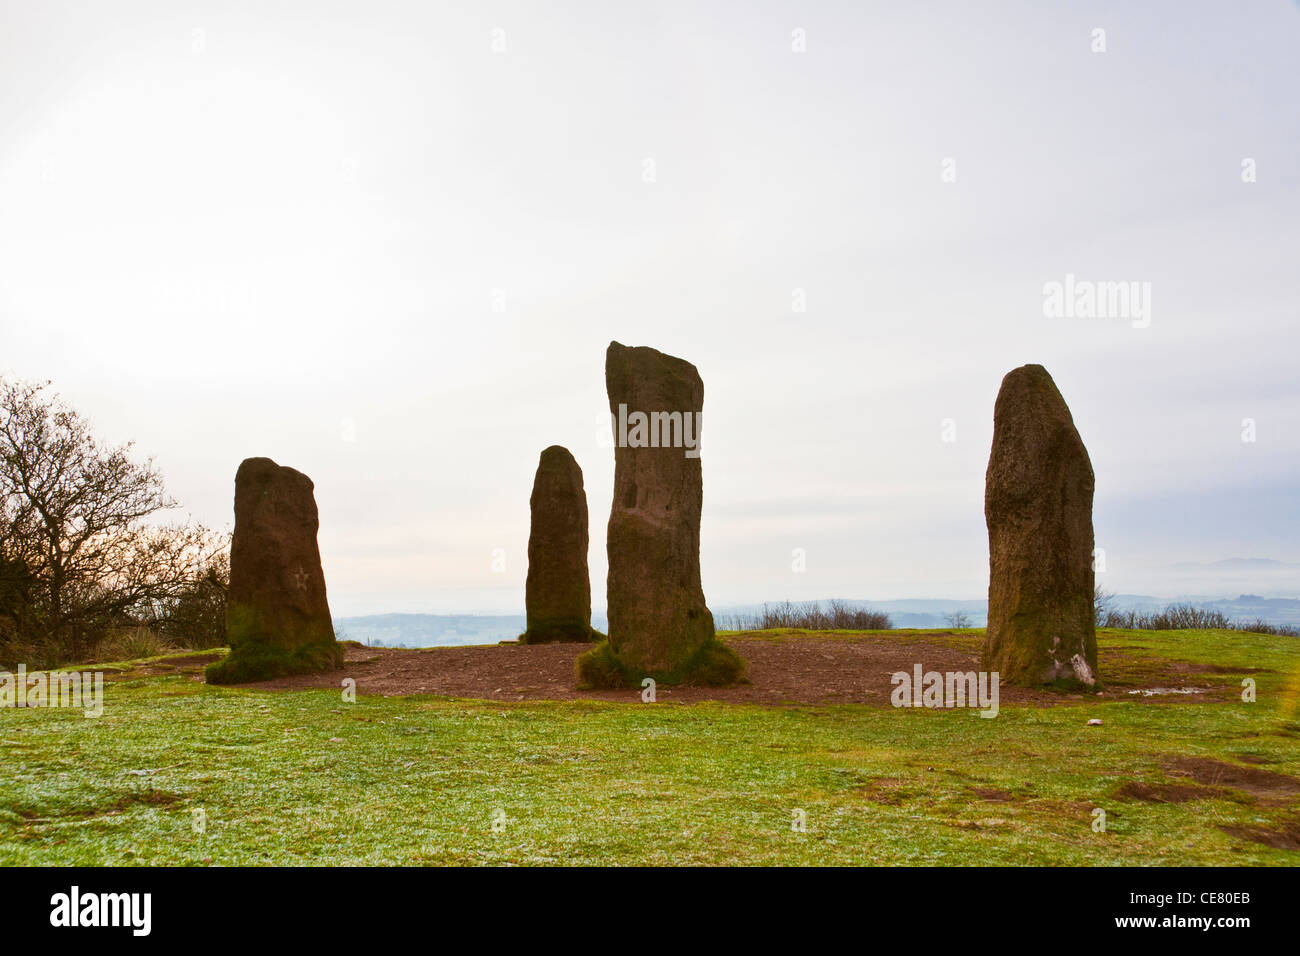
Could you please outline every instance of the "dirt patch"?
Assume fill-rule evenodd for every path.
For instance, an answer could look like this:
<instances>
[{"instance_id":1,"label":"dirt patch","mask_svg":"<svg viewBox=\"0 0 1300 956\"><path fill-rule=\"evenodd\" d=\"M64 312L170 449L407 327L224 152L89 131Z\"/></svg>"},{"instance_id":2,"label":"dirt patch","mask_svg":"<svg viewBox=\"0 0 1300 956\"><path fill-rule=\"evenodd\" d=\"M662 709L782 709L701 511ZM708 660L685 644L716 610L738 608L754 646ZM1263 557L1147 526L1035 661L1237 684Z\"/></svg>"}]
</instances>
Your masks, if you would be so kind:
<instances>
[{"instance_id":1,"label":"dirt patch","mask_svg":"<svg viewBox=\"0 0 1300 956\"><path fill-rule=\"evenodd\" d=\"M1109 645L1099 649L1101 674L1107 696L1149 699L1153 703L1184 703L1189 698L1199 703L1239 700L1241 693L1240 674L1270 672L1265 668L1245 668L1166 659L1133 652L1143 650L1137 646L1121 646Z\"/></svg>"},{"instance_id":2,"label":"dirt patch","mask_svg":"<svg viewBox=\"0 0 1300 956\"><path fill-rule=\"evenodd\" d=\"M1300 794L1300 779L1284 774L1256 767L1231 764L1208 758L1172 756L1166 759L1165 764L1167 770L1174 775L1190 777L1198 783L1213 787L1225 787L1240 791L1265 799L1286 801Z\"/></svg>"},{"instance_id":3,"label":"dirt patch","mask_svg":"<svg viewBox=\"0 0 1300 956\"><path fill-rule=\"evenodd\" d=\"M1041 799L1034 802L1035 809L1043 813L1074 820L1089 821L1093 812L1097 807L1097 803L1093 801L1077 800L1073 801L1053 799ZM1122 811L1118 808L1112 809L1107 808L1108 817L1118 819L1122 817Z\"/></svg>"},{"instance_id":4,"label":"dirt patch","mask_svg":"<svg viewBox=\"0 0 1300 956\"><path fill-rule=\"evenodd\" d=\"M16 813L27 823L52 822L65 819L88 819L100 816L112 816L125 812L135 805L170 807L181 802L183 797L177 794L150 788L127 794L106 803L89 807L60 808L52 812L43 813L30 809L19 809Z\"/></svg>"},{"instance_id":5,"label":"dirt patch","mask_svg":"<svg viewBox=\"0 0 1300 956\"><path fill-rule=\"evenodd\" d=\"M1152 803L1178 804L1197 800L1230 797L1229 793L1223 789L1181 784L1156 784L1133 781L1123 785L1115 794L1120 797Z\"/></svg>"},{"instance_id":6,"label":"dirt patch","mask_svg":"<svg viewBox=\"0 0 1300 956\"><path fill-rule=\"evenodd\" d=\"M750 684L727 688L657 686L657 702L717 701L779 705L849 703L891 706L892 674L921 664L926 671L979 671L978 655L948 646L915 641L899 642L877 636L823 638L800 636L786 639L731 637L722 638L748 661ZM567 644L522 645L508 644L414 650L348 646L343 671L291 677L245 685L251 688L273 690L319 688L338 689L343 678L355 678L358 694L386 695L428 694L499 700L576 700L641 701L641 689L590 691L577 689L573 661L591 645ZM1062 696L1046 691L1000 685L1000 703L1060 703Z\"/></svg>"},{"instance_id":7,"label":"dirt patch","mask_svg":"<svg viewBox=\"0 0 1300 956\"><path fill-rule=\"evenodd\" d=\"M105 676L105 680L128 680L146 676L198 673L208 664L225 656L221 651L194 655L172 660L151 661L117 673L108 672Z\"/></svg>"},{"instance_id":8,"label":"dirt patch","mask_svg":"<svg viewBox=\"0 0 1300 956\"><path fill-rule=\"evenodd\" d=\"M1272 669L1264 668L1248 667L1188 662L1171 662L1171 670L1189 673L1212 674L1224 674L1228 675L1241 674L1273 673Z\"/></svg>"},{"instance_id":9,"label":"dirt patch","mask_svg":"<svg viewBox=\"0 0 1300 956\"><path fill-rule=\"evenodd\" d=\"M964 672L980 670L978 648L878 635L821 637L803 634L779 637L728 636L721 639L748 660L750 684L727 688L658 686L657 701L688 703L707 701L777 705L848 703L889 707L893 674L921 664L925 671ZM512 644L445 647L414 650L347 645L344 668L339 671L277 679L243 686L263 690L339 689L344 678L354 678L358 694L389 696L423 694L495 700L574 700L641 701L641 688L609 691L578 690L573 661L591 645L571 644L516 645ZM1000 704L1062 705L1097 701L1093 695L1064 695L1046 690L1015 687L1004 683L1000 689ZM939 640L953 635L935 634Z\"/></svg>"},{"instance_id":10,"label":"dirt patch","mask_svg":"<svg viewBox=\"0 0 1300 956\"><path fill-rule=\"evenodd\" d=\"M996 829L1008 825L1009 821L1004 818L994 817L975 820L944 820L942 824L956 829L973 830Z\"/></svg>"},{"instance_id":11,"label":"dirt patch","mask_svg":"<svg viewBox=\"0 0 1300 956\"><path fill-rule=\"evenodd\" d=\"M867 781L854 789L864 797L874 803L890 806L899 806L913 797L913 793L896 780L888 778Z\"/></svg>"},{"instance_id":12,"label":"dirt patch","mask_svg":"<svg viewBox=\"0 0 1300 956\"><path fill-rule=\"evenodd\" d=\"M971 793L980 798L986 801L998 803L1014 802L1016 798L1013 794L997 788L981 788L971 788Z\"/></svg>"},{"instance_id":13,"label":"dirt patch","mask_svg":"<svg viewBox=\"0 0 1300 956\"><path fill-rule=\"evenodd\" d=\"M1222 832L1239 839L1255 842L1277 849L1288 850L1300 850L1300 821L1292 821L1275 830L1259 827L1222 825L1218 827Z\"/></svg>"}]
</instances>

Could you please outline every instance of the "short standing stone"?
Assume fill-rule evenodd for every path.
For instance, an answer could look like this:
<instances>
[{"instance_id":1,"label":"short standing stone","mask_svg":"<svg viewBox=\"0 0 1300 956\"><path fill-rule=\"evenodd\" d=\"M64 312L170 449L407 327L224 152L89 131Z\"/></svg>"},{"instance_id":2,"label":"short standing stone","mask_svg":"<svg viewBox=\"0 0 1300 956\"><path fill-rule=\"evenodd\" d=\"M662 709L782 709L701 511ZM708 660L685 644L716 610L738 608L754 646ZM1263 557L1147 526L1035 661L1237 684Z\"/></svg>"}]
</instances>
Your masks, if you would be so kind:
<instances>
[{"instance_id":1,"label":"short standing stone","mask_svg":"<svg viewBox=\"0 0 1300 956\"><path fill-rule=\"evenodd\" d=\"M520 643L541 643L563 641L591 641L597 636L591 627L591 597L587 558L589 541L588 508L581 469L568 450L560 446L550 446L541 453L530 501L531 519L526 587L527 631L520 636Z\"/></svg>"},{"instance_id":2,"label":"short standing stone","mask_svg":"<svg viewBox=\"0 0 1300 956\"><path fill-rule=\"evenodd\" d=\"M691 363L647 347L626 347L614 341L606 354L606 384L615 433L615 472L613 501L607 532L608 572L607 584L609 645L579 662L579 677L595 685L617 683L616 673L626 682L642 675L704 683L731 683L742 676L744 665L736 654L716 640L713 618L703 595L699 559L702 498L702 474L699 444L704 391L699 373Z\"/></svg>"},{"instance_id":3,"label":"short standing stone","mask_svg":"<svg viewBox=\"0 0 1300 956\"><path fill-rule=\"evenodd\" d=\"M1064 400L1048 372L1041 365L1026 365L1009 373L1003 380L995 405L993 445L986 475L985 512L989 535L990 567L988 622L982 667L999 672L1002 680L1026 685L1071 679L1090 686L1096 682L1097 654L1094 619L1093 523L1094 475L1087 452Z\"/></svg>"},{"instance_id":4,"label":"short standing stone","mask_svg":"<svg viewBox=\"0 0 1300 956\"><path fill-rule=\"evenodd\" d=\"M342 647L335 639L317 541L319 523L313 483L306 475L265 458L249 458L240 465L235 480L235 525L231 550L231 572L226 617L230 655L208 667L207 678L211 683L238 683L338 668L342 665Z\"/></svg>"}]
</instances>

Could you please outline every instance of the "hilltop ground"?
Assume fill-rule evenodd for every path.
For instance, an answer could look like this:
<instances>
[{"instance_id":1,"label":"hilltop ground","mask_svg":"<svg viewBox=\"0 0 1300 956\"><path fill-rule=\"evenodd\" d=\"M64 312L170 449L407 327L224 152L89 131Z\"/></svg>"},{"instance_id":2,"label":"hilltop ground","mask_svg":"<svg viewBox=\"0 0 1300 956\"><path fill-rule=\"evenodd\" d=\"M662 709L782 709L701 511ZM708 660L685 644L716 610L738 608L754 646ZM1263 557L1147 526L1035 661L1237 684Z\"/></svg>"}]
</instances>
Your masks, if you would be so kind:
<instances>
[{"instance_id":1,"label":"hilltop ground","mask_svg":"<svg viewBox=\"0 0 1300 956\"><path fill-rule=\"evenodd\" d=\"M725 637L751 662L752 685L722 691L659 686L656 704L641 703L640 692L577 692L571 672L579 646L494 646L406 651L351 646L345 671L242 688L209 687L200 680L212 652L95 667L109 671L104 714L96 720L70 710L0 710L0 864L514 863L675 864L1300 864L1300 641L1228 631L1101 631L1102 696L1002 689L998 718L982 720L974 710L895 709L889 705L890 673L921 663L926 670L974 670L982 633L973 631L767 632ZM339 689L344 677L356 678L357 703L345 703ZM1257 681L1257 702L1240 699L1245 677ZM791 828L802 810L806 833ZM1104 809L1105 832L1093 827Z\"/></svg>"},{"instance_id":2,"label":"hilltop ground","mask_svg":"<svg viewBox=\"0 0 1300 956\"><path fill-rule=\"evenodd\" d=\"M657 686L657 702L694 703L704 701L771 704L856 703L890 707L891 675L920 663L926 671L978 671L982 631L803 631L786 629L755 634L730 634L724 639L747 660L750 683L730 688ZM573 700L640 701L641 688L619 691L578 690L573 662L589 645L576 644L522 645L508 644L411 650L349 645L342 672L299 676L247 685L252 689L277 690L339 687L342 679L352 677L360 694L398 695L427 694L497 700ZM1134 645L1102 647L1101 665L1108 677L1103 699L1142 689L1190 690L1201 699L1240 699L1241 681L1218 664L1133 656ZM1084 694L1068 695L1004 685L1000 688L1002 702L1047 704L1086 699ZM1192 695L1170 694L1180 700Z\"/></svg>"}]
</instances>

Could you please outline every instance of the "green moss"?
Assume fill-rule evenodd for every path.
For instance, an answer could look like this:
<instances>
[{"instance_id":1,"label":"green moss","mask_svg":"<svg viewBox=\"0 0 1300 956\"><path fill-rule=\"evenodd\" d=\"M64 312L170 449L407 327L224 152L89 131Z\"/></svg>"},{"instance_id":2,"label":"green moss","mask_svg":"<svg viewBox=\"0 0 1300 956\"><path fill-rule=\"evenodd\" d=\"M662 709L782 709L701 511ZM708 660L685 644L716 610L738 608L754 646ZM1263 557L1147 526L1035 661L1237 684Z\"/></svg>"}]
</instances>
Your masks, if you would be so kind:
<instances>
[{"instance_id":1,"label":"green moss","mask_svg":"<svg viewBox=\"0 0 1300 956\"><path fill-rule=\"evenodd\" d=\"M251 604L231 601L228 605L226 615L226 626L228 642L233 651L245 645L268 643L278 645L290 650L318 644L332 644L336 642L332 624L326 619L310 619L305 621L300 618L266 613L260 608Z\"/></svg>"},{"instance_id":2,"label":"green moss","mask_svg":"<svg viewBox=\"0 0 1300 956\"><path fill-rule=\"evenodd\" d=\"M1095 694L1106 689L1100 681L1090 685L1075 678L1061 678L1042 685L1043 689L1053 692L1068 694L1088 693Z\"/></svg>"},{"instance_id":3,"label":"green moss","mask_svg":"<svg viewBox=\"0 0 1300 956\"><path fill-rule=\"evenodd\" d=\"M740 683L748 683L746 663L735 650L715 639L704 644L681 669L682 682L706 686L728 686Z\"/></svg>"},{"instance_id":4,"label":"green moss","mask_svg":"<svg viewBox=\"0 0 1300 956\"><path fill-rule=\"evenodd\" d=\"M633 685L633 683L610 648L606 640L589 651L579 656L575 662L575 671L579 689L615 689Z\"/></svg>"},{"instance_id":5,"label":"green moss","mask_svg":"<svg viewBox=\"0 0 1300 956\"><path fill-rule=\"evenodd\" d=\"M343 646L335 642L310 644L291 650L263 641L243 643L223 659L207 666L205 673L209 684L237 684L272 679L304 673L313 673L341 668L343 663Z\"/></svg>"},{"instance_id":6,"label":"green moss","mask_svg":"<svg viewBox=\"0 0 1300 956\"><path fill-rule=\"evenodd\" d=\"M206 670L206 681L215 684L234 684L273 679L303 673L311 673L337 669L343 665L344 647L337 641L331 624L327 621L288 622L272 618L250 604L231 602L227 609L227 633L231 649L227 657L208 666Z\"/></svg>"},{"instance_id":7,"label":"green moss","mask_svg":"<svg viewBox=\"0 0 1300 956\"><path fill-rule=\"evenodd\" d=\"M577 618L564 618L560 619L550 619L532 624L518 639L520 644L537 644L561 642L578 642L589 643L604 640L606 635L591 628L589 624Z\"/></svg>"},{"instance_id":8,"label":"green moss","mask_svg":"<svg viewBox=\"0 0 1300 956\"><path fill-rule=\"evenodd\" d=\"M644 678L651 677L659 684L670 685L727 686L747 682L745 662L736 651L715 639L705 643L680 667L666 671L650 672L630 667L620 660L607 640L576 659L575 667L579 689L614 689L626 687L639 687Z\"/></svg>"}]
</instances>

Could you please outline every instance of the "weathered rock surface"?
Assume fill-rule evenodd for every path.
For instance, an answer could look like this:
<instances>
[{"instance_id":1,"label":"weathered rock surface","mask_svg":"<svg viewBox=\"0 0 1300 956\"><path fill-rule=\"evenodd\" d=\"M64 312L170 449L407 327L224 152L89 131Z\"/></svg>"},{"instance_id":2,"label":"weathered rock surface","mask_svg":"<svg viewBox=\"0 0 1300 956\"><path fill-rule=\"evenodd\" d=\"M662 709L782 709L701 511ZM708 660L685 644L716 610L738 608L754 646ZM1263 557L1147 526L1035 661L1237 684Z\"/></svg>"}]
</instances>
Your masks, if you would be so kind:
<instances>
[{"instance_id":1,"label":"weathered rock surface","mask_svg":"<svg viewBox=\"0 0 1300 956\"><path fill-rule=\"evenodd\" d=\"M716 640L713 619L702 590L699 558L702 499L702 473L698 442L704 395L703 382L693 364L647 347L627 347L613 341L606 354L606 384L615 433L615 476L613 500L607 532L608 574L609 665L629 675L646 674L681 680L720 683L733 682L743 671L743 661Z\"/></svg>"},{"instance_id":2,"label":"weathered rock surface","mask_svg":"<svg viewBox=\"0 0 1300 956\"><path fill-rule=\"evenodd\" d=\"M989 611L982 667L999 672L1002 680L1023 685L1073 679L1091 686L1097 679L1097 654L1094 619L1093 523L1094 475L1087 452L1064 400L1048 372L1041 365L1025 365L1004 377L995 405L993 444L986 475L985 511L990 547Z\"/></svg>"},{"instance_id":3,"label":"weathered rock surface","mask_svg":"<svg viewBox=\"0 0 1300 956\"><path fill-rule=\"evenodd\" d=\"M542 643L560 641L591 641L597 636L591 627L591 593L587 559L589 539L588 508L581 469L568 450L560 446L550 446L541 453L530 501L531 518L526 587L527 630L520 638L521 643Z\"/></svg>"},{"instance_id":4,"label":"weathered rock surface","mask_svg":"<svg viewBox=\"0 0 1300 956\"><path fill-rule=\"evenodd\" d=\"M249 458L240 465L235 480L235 526L231 550L231 572L226 618L230 655L208 667L208 680L213 683L239 683L301 673L334 669L342 665L342 648L335 638L317 540L319 523L313 483L306 475L266 458Z\"/></svg>"}]
</instances>

